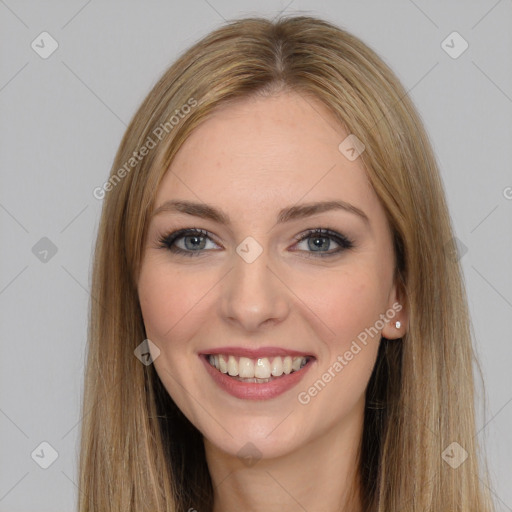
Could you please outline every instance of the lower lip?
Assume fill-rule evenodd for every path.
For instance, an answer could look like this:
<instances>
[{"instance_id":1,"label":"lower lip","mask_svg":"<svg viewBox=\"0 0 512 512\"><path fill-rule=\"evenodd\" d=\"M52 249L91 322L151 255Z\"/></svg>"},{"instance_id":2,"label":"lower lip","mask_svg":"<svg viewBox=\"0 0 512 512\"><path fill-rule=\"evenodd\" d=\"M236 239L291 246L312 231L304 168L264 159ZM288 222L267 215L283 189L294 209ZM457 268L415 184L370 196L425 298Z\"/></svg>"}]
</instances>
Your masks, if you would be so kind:
<instances>
[{"instance_id":1,"label":"lower lip","mask_svg":"<svg viewBox=\"0 0 512 512\"><path fill-rule=\"evenodd\" d=\"M283 375L267 383L254 383L239 381L230 377L213 367L207 360L207 356L201 355L200 357L206 367L206 369L215 382L219 385L219 387L234 397L242 399L263 400L274 398L284 393L294 387L305 375L314 361L313 358L302 368L287 375Z\"/></svg>"}]
</instances>

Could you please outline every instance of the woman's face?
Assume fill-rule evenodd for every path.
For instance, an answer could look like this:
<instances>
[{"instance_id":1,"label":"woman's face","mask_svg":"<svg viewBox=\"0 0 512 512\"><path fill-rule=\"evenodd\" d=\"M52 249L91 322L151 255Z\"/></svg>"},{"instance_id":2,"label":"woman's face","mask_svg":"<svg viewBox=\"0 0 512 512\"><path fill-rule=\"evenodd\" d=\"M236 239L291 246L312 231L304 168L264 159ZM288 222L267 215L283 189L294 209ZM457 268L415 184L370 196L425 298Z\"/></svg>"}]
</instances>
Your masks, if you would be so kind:
<instances>
[{"instance_id":1,"label":"woman's face","mask_svg":"<svg viewBox=\"0 0 512 512\"><path fill-rule=\"evenodd\" d=\"M194 131L177 154L158 191L155 211L150 223L138 288L147 337L161 351L154 361L156 372L176 404L212 445L234 456L249 447L264 458L287 454L332 432L352 432L355 440L361 431L365 392L376 358L380 337L397 338L404 333L394 325L398 318L405 324L393 281L394 257L390 230L383 210L366 177L360 157L341 143L348 136L321 103L292 92L267 98L247 99L223 107ZM323 208L327 202L336 202L345 207ZM175 236L167 236L180 230L197 230Z\"/></svg>"}]
</instances>

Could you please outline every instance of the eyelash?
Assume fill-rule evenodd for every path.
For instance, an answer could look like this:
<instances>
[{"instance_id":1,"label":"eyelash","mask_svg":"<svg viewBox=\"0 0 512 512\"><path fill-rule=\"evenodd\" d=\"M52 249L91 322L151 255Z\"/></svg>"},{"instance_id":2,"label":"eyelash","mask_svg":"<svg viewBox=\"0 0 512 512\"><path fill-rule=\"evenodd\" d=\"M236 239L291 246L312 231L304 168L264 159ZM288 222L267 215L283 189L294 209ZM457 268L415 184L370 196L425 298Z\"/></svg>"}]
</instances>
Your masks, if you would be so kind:
<instances>
[{"instance_id":1,"label":"eyelash","mask_svg":"<svg viewBox=\"0 0 512 512\"><path fill-rule=\"evenodd\" d=\"M304 251L312 254L304 257L319 257L323 258L338 255L343 251L354 247L354 242L346 236L338 232L323 228L309 229L306 232L296 236L295 240L299 243L310 238L327 238L336 242L340 247L332 252L324 253L313 251ZM159 242L159 248L166 249L173 253L183 255L190 257L196 257L203 253L205 250L191 251L180 249L174 245L177 240L190 236L205 237L213 241L206 230L195 228L187 228L165 234L160 237Z\"/></svg>"}]
</instances>

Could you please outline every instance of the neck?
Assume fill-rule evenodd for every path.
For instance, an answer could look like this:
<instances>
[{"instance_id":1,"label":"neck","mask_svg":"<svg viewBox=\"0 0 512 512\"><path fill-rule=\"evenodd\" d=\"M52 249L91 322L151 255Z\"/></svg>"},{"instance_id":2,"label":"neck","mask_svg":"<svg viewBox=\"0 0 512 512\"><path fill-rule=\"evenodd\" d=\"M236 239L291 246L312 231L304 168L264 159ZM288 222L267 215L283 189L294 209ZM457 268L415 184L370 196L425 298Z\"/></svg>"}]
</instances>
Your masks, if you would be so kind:
<instances>
[{"instance_id":1,"label":"neck","mask_svg":"<svg viewBox=\"0 0 512 512\"><path fill-rule=\"evenodd\" d=\"M336 425L322 435L291 452L283 456L272 458L262 458L249 467L237 457L222 451L205 439L205 452L214 490L214 503L213 512L237 512L241 510L253 512L270 512L314 510L316 512L361 512L359 469L359 452L363 423L363 408L348 422L350 424Z\"/></svg>"}]
</instances>

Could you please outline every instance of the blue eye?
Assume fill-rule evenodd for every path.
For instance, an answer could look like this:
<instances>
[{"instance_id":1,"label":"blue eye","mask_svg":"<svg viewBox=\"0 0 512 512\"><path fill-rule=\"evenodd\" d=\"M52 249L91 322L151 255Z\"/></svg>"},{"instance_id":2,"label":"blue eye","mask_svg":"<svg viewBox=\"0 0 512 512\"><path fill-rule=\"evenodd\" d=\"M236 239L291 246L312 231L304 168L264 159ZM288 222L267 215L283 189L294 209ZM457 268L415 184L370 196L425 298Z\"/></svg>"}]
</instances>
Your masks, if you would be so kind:
<instances>
[{"instance_id":1,"label":"blue eye","mask_svg":"<svg viewBox=\"0 0 512 512\"><path fill-rule=\"evenodd\" d=\"M207 231L193 228L194 229L184 229L162 236L159 241L160 243L160 247L165 248L174 253L189 256L199 256L205 248L206 240L211 240ZM184 240L184 248L177 247L176 242Z\"/></svg>"},{"instance_id":2,"label":"blue eye","mask_svg":"<svg viewBox=\"0 0 512 512\"><path fill-rule=\"evenodd\" d=\"M328 229L318 228L317 229L309 230L295 238L299 244L307 240L307 250L302 250L299 252L309 253L307 257L327 257L336 255L347 249L354 248L354 242L344 235ZM212 240L210 235L207 231L200 229L192 228L179 230L162 236L159 240L159 247L164 248L175 254L181 254L187 256L198 256L211 249L207 247L208 241L216 245ZM328 252L323 252L330 248L333 242L339 246Z\"/></svg>"},{"instance_id":3,"label":"blue eye","mask_svg":"<svg viewBox=\"0 0 512 512\"><path fill-rule=\"evenodd\" d=\"M304 234L300 235L296 238L299 244L307 240L307 247L313 250L304 252L309 253L306 257L327 257L337 255L343 251L354 247L354 242L344 235L328 229L318 228L313 230L309 230ZM325 249L329 249L333 241L339 246L338 248L329 252L321 252Z\"/></svg>"}]
</instances>

